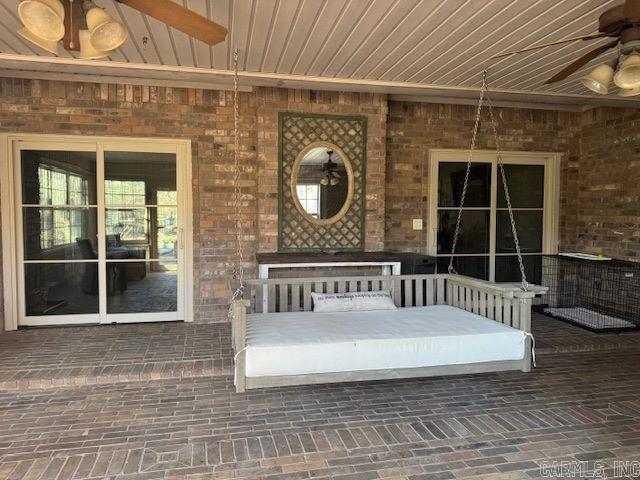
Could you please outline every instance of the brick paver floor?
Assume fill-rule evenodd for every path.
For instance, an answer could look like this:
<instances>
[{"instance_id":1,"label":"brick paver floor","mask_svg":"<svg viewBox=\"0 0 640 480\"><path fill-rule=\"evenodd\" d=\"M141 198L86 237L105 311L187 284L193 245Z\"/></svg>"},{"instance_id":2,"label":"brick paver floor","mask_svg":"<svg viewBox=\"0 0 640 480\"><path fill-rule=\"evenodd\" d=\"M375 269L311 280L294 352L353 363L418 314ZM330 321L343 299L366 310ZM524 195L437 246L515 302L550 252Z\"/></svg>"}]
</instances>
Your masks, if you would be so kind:
<instances>
[{"instance_id":1,"label":"brick paver floor","mask_svg":"<svg viewBox=\"0 0 640 480\"><path fill-rule=\"evenodd\" d=\"M227 375L231 373L233 363L229 324L198 325L181 323L154 323L150 324L129 324L100 326L30 329L0 334L0 389L48 388L52 387L169 378L185 378L216 375Z\"/></svg>"},{"instance_id":2,"label":"brick paver floor","mask_svg":"<svg viewBox=\"0 0 640 480\"><path fill-rule=\"evenodd\" d=\"M499 479L538 478L552 470L541 471L541 467L560 468L560 461L571 461L585 469L604 468L612 479L615 461L640 461L640 350L541 355L538 368L532 373L513 372L437 378L273 389L235 394L230 376L134 382L0 393L0 479L140 478L329 479L356 480L383 479L427 480L448 478Z\"/></svg>"},{"instance_id":3,"label":"brick paver floor","mask_svg":"<svg viewBox=\"0 0 640 480\"><path fill-rule=\"evenodd\" d=\"M179 323L154 323L22 330L0 334L0 390L28 389L160 379L188 378L231 374L233 363L229 324L198 325ZM534 313L533 326L538 354L579 351L635 349L640 347L640 331L617 334L596 334L560 321Z\"/></svg>"}]
</instances>

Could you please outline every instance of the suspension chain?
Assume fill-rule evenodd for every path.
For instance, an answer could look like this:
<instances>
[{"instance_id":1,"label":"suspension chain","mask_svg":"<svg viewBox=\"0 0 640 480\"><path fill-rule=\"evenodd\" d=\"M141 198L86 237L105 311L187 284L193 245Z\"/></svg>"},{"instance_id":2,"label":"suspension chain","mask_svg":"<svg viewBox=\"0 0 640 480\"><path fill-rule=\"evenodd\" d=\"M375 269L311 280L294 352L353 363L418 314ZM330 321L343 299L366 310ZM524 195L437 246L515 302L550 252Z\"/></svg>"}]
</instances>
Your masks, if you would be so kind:
<instances>
[{"instance_id":1,"label":"suspension chain","mask_svg":"<svg viewBox=\"0 0 640 480\"><path fill-rule=\"evenodd\" d=\"M469 178L472 165L473 152L475 148L481 115L482 107L486 96L486 101L489 113L490 121L496 147L498 168L499 168L510 220L512 233L518 261L521 278L521 288L526 292L528 288L528 284L522 257L521 250L508 187L497 130L497 124L494 117L492 105L489 94L486 68L483 72L482 84L475 120L463 187L457 218L448 271L450 273L457 273L453 267L454 255L456 250L468 185Z\"/></svg>"},{"instance_id":2,"label":"suspension chain","mask_svg":"<svg viewBox=\"0 0 640 480\"><path fill-rule=\"evenodd\" d=\"M448 270L449 273L457 273L453 267L454 257L457 245L463 212L463 208L465 201L472 164L473 152L475 148L476 141L479 128L482 108L486 86L486 77L484 76L478 104L476 111L475 120L470 147L468 155L466 170L460 202L457 217Z\"/></svg>"},{"instance_id":3,"label":"suspension chain","mask_svg":"<svg viewBox=\"0 0 640 480\"><path fill-rule=\"evenodd\" d=\"M519 240L511 202L509 189L502 157L497 129L497 123L494 117L492 104L487 90L487 103L491 125L494 137L497 155L497 161L500 172L505 198L508 210L512 233L518 261L521 278L521 287L523 291L528 291L528 283L523 262ZM486 77L486 69L484 74Z\"/></svg>"},{"instance_id":4,"label":"suspension chain","mask_svg":"<svg viewBox=\"0 0 640 480\"><path fill-rule=\"evenodd\" d=\"M231 302L243 298L244 288L244 273L243 226L241 216L241 211L242 195L240 177L240 159L239 150L240 146L239 135L239 97L238 64L238 51L236 48L233 53L234 65L234 89L233 93L234 113L234 177L233 181L234 189L234 207L236 238L236 257L233 272L233 277L237 282L236 288L231 297Z\"/></svg>"}]
</instances>

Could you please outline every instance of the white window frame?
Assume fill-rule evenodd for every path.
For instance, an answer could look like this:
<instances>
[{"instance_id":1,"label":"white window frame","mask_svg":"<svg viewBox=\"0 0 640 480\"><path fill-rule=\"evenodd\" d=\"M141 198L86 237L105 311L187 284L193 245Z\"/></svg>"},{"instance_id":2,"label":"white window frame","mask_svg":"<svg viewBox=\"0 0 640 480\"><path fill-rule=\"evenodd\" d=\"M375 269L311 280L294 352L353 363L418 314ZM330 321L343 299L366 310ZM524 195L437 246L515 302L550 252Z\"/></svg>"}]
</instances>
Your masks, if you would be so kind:
<instances>
[{"instance_id":1,"label":"white window frame","mask_svg":"<svg viewBox=\"0 0 640 480\"><path fill-rule=\"evenodd\" d=\"M526 165L544 165L543 231L542 236L542 254L558 254L559 230L560 167L561 154L554 152L528 152L506 151L502 153L503 164ZM428 196L427 241L427 251L429 255L437 256L438 204L438 196L439 164L451 162L467 162L469 151L456 149L431 149L429 153L428 182L429 183ZM489 252L489 281L495 281L496 238L497 189L498 182L497 155L495 151L489 150L474 150L472 159L473 163L488 163L492 165ZM439 255L444 258L449 255Z\"/></svg>"},{"instance_id":2,"label":"white window frame","mask_svg":"<svg viewBox=\"0 0 640 480\"><path fill-rule=\"evenodd\" d=\"M158 153L176 153L176 159L183 167L178 169L177 185L183 185L178 202L182 206L178 240L182 246L182 268L179 274L179 283L182 287L178 300L178 317L187 322L193 322L193 213L192 176L192 153L190 140L153 138L112 137L36 134L20 134L6 133L0 135L0 172L0 212L2 223L2 269L4 304L4 330L17 330L24 306L23 282L21 281L23 256L19 221L22 216L16 211L22 202L20 191L16 186L21 174L19 148L47 148L72 151L95 151L99 158L104 158L104 151L128 151ZM103 294L100 300L100 314L76 315L74 321L81 323L93 323L170 320L165 313L150 313L133 320L131 314L110 314L107 321L106 298ZM98 248L100 253L99 272L100 291L106 291L105 231L104 218L98 215ZM104 206L104 168L97 168L97 192L99 209ZM42 318L42 324L47 324L47 318ZM39 317L30 317L36 323Z\"/></svg>"},{"instance_id":3,"label":"white window frame","mask_svg":"<svg viewBox=\"0 0 640 480\"><path fill-rule=\"evenodd\" d=\"M317 188L316 209L316 217L318 218L320 217L321 203L321 190L320 185L316 184L308 183L297 183L296 188L305 186L305 188L309 186L315 187ZM301 200L299 196L298 197L303 208L308 211L306 205L309 199L307 198L305 193L305 198ZM313 213L309 215L314 216Z\"/></svg>"}]
</instances>

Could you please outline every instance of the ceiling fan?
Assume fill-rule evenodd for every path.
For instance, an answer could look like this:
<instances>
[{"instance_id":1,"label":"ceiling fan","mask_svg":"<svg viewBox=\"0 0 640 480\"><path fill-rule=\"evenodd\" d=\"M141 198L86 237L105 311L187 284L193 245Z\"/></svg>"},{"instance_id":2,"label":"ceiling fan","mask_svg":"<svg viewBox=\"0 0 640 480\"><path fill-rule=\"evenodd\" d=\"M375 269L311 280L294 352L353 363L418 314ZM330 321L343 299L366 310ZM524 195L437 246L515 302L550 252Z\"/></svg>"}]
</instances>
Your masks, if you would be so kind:
<instances>
[{"instance_id":1,"label":"ceiling fan","mask_svg":"<svg viewBox=\"0 0 640 480\"><path fill-rule=\"evenodd\" d=\"M328 160L322 166L322 172L327 176L320 180L321 185L326 186L334 186L339 184L341 176L337 171L339 166L336 162L333 162L332 157L335 151L331 150L327 150Z\"/></svg>"},{"instance_id":2,"label":"ceiling fan","mask_svg":"<svg viewBox=\"0 0 640 480\"><path fill-rule=\"evenodd\" d=\"M640 0L627 0L622 4L607 10L599 16L598 31L587 35L562 39L518 50L505 52L493 57L498 58L539 49L554 45L577 41L609 37L614 39L590 51L565 67L547 80L544 84L551 84L564 79L594 59L611 49L618 47L620 53L614 62L604 63L598 66L588 75L581 78L582 83L593 92L600 94L607 94L612 81L619 88L618 95L623 96L632 96L640 94Z\"/></svg>"},{"instance_id":3,"label":"ceiling fan","mask_svg":"<svg viewBox=\"0 0 640 480\"><path fill-rule=\"evenodd\" d=\"M79 58L92 59L105 57L111 54L126 41L128 34L127 28L115 20L103 9L99 7L91 0L22 0L18 7L18 14L24 26L17 32L29 41L54 54L59 55L59 43L61 39L66 50L79 52ZM213 45L224 41L228 32L226 28L170 0L113 0L132 8L209 45Z\"/></svg>"}]
</instances>

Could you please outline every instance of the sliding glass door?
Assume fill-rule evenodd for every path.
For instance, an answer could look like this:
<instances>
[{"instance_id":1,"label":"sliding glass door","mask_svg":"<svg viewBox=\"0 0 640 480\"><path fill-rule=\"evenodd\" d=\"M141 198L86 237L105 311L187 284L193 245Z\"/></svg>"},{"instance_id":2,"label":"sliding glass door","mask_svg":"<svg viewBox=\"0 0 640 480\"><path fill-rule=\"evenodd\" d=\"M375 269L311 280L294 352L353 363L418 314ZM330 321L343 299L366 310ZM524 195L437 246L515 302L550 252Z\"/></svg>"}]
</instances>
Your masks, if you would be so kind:
<instances>
[{"instance_id":1,"label":"sliding glass door","mask_svg":"<svg viewBox=\"0 0 640 480\"><path fill-rule=\"evenodd\" d=\"M24 302L23 318L58 317L68 317L70 323L99 323L98 270L98 257L95 253L98 247L97 160L95 146L83 144L68 144L63 151L32 144L23 146L20 152L19 181L21 204L17 212L21 248L23 282L22 295Z\"/></svg>"},{"instance_id":2,"label":"sliding glass door","mask_svg":"<svg viewBox=\"0 0 640 480\"><path fill-rule=\"evenodd\" d=\"M477 152L474 156L475 160L471 167L461 226L453 264L458 273L497 282L515 282L520 280L520 275L503 185L495 152ZM526 273L529 281L539 283L541 272L541 254L557 252L557 206L558 162L554 154L520 153L506 153L503 160ZM449 263L455 228L466 171L466 151L443 150L431 152L430 179L429 253L438 257L437 263L439 272L446 272Z\"/></svg>"},{"instance_id":3,"label":"sliding glass door","mask_svg":"<svg viewBox=\"0 0 640 480\"><path fill-rule=\"evenodd\" d=\"M184 319L184 227L183 194L180 180L185 175L177 146L107 141L82 142L23 141L15 143L14 181L17 202L15 214L18 251L19 325L47 325L180 320Z\"/></svg>"}]
</instances>

